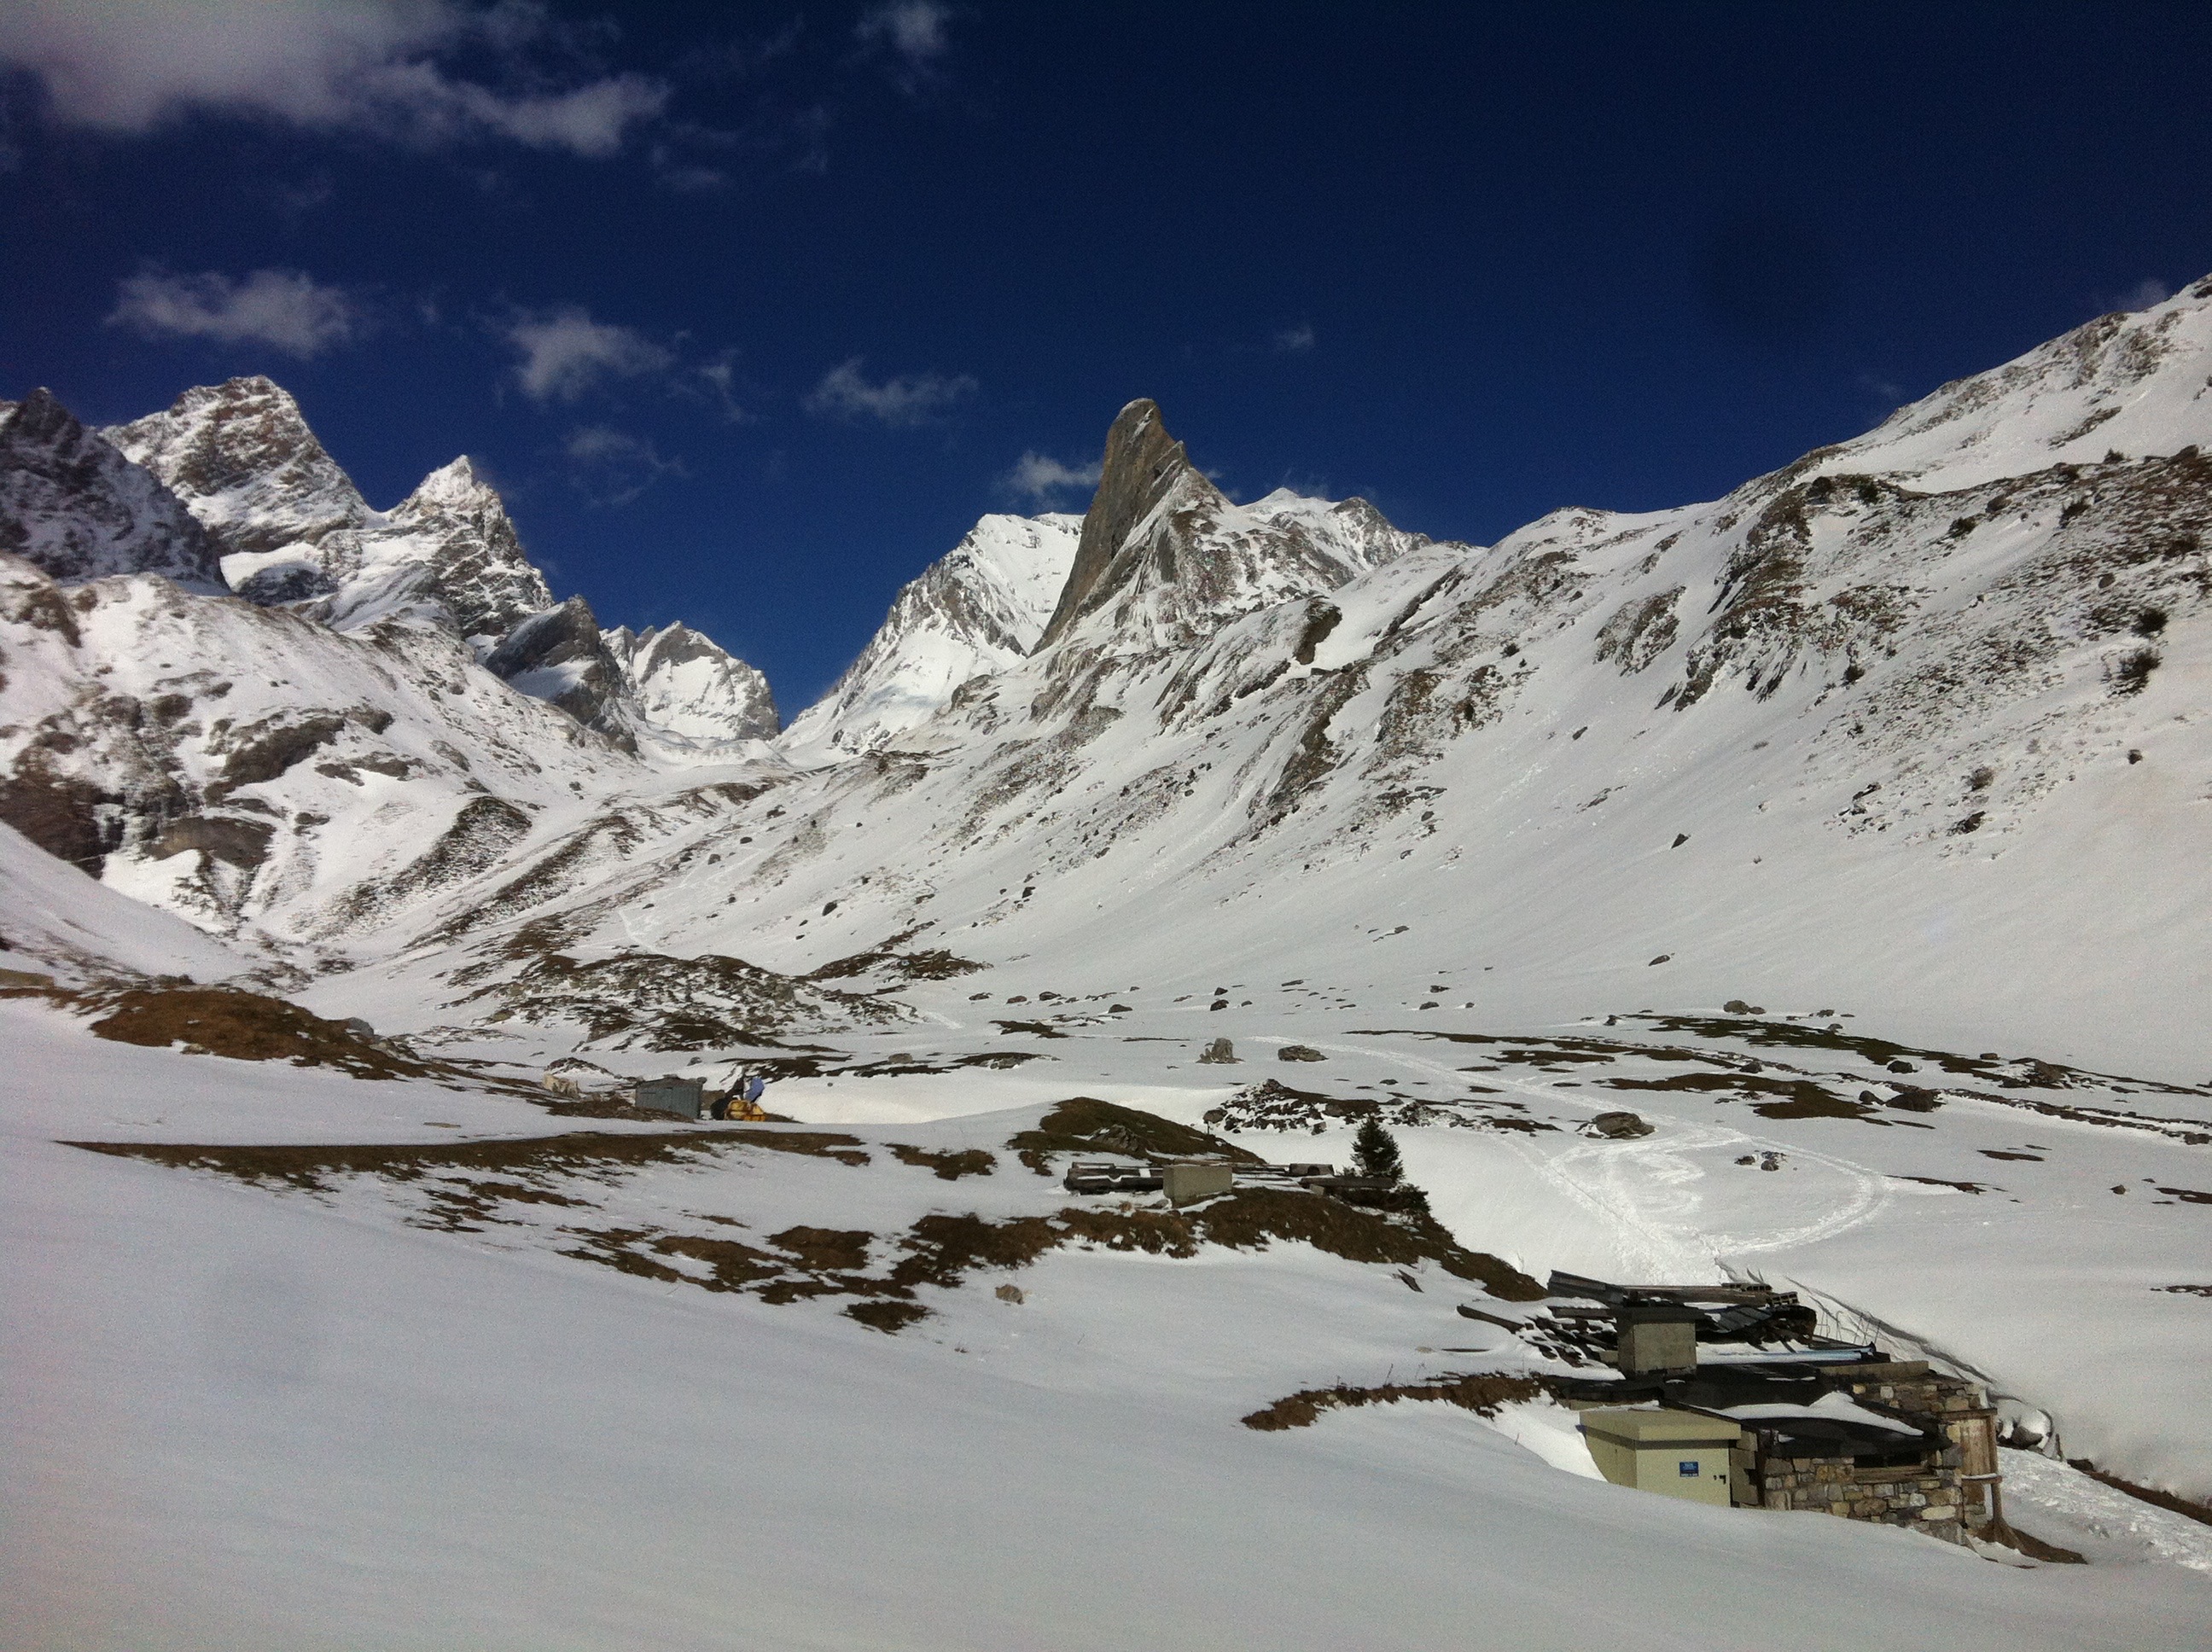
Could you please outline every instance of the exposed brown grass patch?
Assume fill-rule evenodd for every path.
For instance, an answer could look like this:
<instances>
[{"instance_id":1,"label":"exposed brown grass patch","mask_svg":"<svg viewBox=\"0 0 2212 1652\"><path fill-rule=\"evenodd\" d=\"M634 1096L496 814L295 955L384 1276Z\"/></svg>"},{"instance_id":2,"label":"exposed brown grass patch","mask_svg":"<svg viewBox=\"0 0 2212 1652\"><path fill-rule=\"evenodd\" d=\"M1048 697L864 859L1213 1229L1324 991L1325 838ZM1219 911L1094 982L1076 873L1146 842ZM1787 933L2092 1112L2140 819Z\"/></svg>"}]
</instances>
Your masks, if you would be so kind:
<instances>
[{"instance_id":1,"label":"exposed brown grass patch","mask_svg":"<svg viewBox=\"0 0 2212 1652\"><path fill-rule=\"evenodd\" d=\"M1427 1384L1386 1384L1364 1388L1341 1383L1328 1388L1306 1390L1287 1396L1242 1418L1246 1427L1262 1431L1276 1431L1312 1425L1325 1411L1407 1400L1440 1402L1456 1406L1485 1418L1493 1417L1504 1405L1533 1400L1547 1391L1539 1380L1499 1373L1484 1373Z\"/></svg>"},{"instance_id":2,"label":"exposed brown grass patch","mask_svg":"<svg viewBox=\"0 0 2212 1652\"><path fill-rule=\"evenodd\" d=\"M1541 1285L1501 1259L1462 1247L1441 1224L1424 1212L1401 1213L1395 1218L1357 1208L1316 1193L1247 1187L1211 1204L1193 1218L1211 1242L1240 1248L1262 1248L1273 1238L1303 1242L1355 1261L1400 1266L1430 1260L1457 1278L1480 1283L1493 1296L1509 1301L1534 1301L1547 1295Z\"/></svg>"},{"instance_id":3,"label":"exposed brown grass patch","mask_svg":"<svg viewBox=\"0 0 2212 1652\"><path fill-rule=\"evenodd\" d=\"M1018 1133L1007 1141L1024 1163L1040 1175L1052 1175L1049 1155L1107 1152L1146 1159L1195 1156L1217 1157L1249 1163L1262 1163L1257 1155L1200 1131L1142 1111L1084 1096L1060 1102L1032 1129Z\"/></svg>"},{"instance_id":4,"label":"exposed brown grass patch","mask_svg":"<svg viewBox=\"0 0 2212 1652\"><path fill-rule=\"evenodd\" d=\"M106 1011L89 1029L103 1039L158 1049L182 1045L185 1054L217 1055L243 1060L288 1060L298 1066L329 1066L364 1078L465 1078L457 1069L408 1057L284 1000L230 987L155 986L131 988L86 1000Z\"/></svg>"},{"instance_id":5,"label":"exposed brown grass patch","mask_svg":"<svg viewBox=\"0 0 2212 1652\"><path fill-rule=\"evenodd\" d=\"M1191 1221L1170 1212L1136 1210L1124 1212L1104 1208L1066 1207L1058 1213L1072 1240L1110 1249L1186 1258L1197 1254L1199 1245Z\"/></svg>"},{"instance_id":6,"label":"exposed brown grass patch","mask_svg":"<svg viewBox=\"0 0 2212 1652\"><path fill-rule=\"evenodd\" d=\"M566 1174L591 1175L653 1164L676 1164L738 1145L833 1158L853 1166L870 1163L857 1138L828 1132L708 1129L629 1134L575 1133L550 1137L451 1142L350 1145L211 1145L76 1141L63 1145L176 1167L212 1171L253 1181L280 1181L313 1192L328 1191L332 1177L367 1174L407 1182L439 1171L476 1171L541 1176Z\"/></svg>"},{"instance_id":7,"label":"exposed brown grass patch","mask_svg":"<svg viewBox=\"0 0 2212 1652\"><path fill-rule=\"evenodd\" d=\"M856 1271L866 1266L868 1249L874 1235L866 1230L840 1230L796 1225L770 1237L770 1242L797 1257L811 1269L836 1271Z\"/></svg>"},{"instance_id":8,"label":"exposed brown grass patch","mask_svg":"<svg viewBox=\"0 0 2212 1652\"><path fill-rule=\"evenodd\" d=\"M906 1287L926 1283L949 1288L958 1285L961 1273L987 1267L1004 1269L1027 1266L1065 1240L1066 1235L1044 1218L1019 1218L995 1224L971 1212L960 1215L931 1214L916 1220L902 1242L908 1254L891 1271L891 1282Z\"/></svg>"},{"instance_id":9,"label":"exposed brown grass patch","mask_svg":"<svg viewBox=\"0 0 2212 1652\"><path fill-rule=\"evenodd\" d=\"M915 1167L931 1169L940 1180L955 1181L964 1175L992 1174L997 1164L996 1156L985 1150L975 1149L955 1151L927 1150L904 1144L887 1144L894 1157L901 1163Z\"/></svg>"}]
</instances>

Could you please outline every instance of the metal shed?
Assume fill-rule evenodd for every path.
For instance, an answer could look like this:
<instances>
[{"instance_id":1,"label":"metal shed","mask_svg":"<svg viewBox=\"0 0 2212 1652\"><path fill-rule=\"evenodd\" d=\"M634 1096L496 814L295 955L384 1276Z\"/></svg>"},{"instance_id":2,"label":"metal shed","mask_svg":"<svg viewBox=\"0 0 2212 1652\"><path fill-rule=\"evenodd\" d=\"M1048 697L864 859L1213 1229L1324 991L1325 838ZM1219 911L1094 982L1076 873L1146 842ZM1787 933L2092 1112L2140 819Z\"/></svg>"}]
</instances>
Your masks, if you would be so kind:
<instances>
[{"instance_id":1,"label":"metal shed","mask_svg":"<svg viewBox=\"0 0 2212 1652\"><path fill-rule=\"evenodd\" d=\"M659 1078L638 1081L635 1092L635 1105L641 1108L665 1111L696 1120L704 1115L704 1086L702 1081L667 1075Z\"/></svg>"}]
</instances>

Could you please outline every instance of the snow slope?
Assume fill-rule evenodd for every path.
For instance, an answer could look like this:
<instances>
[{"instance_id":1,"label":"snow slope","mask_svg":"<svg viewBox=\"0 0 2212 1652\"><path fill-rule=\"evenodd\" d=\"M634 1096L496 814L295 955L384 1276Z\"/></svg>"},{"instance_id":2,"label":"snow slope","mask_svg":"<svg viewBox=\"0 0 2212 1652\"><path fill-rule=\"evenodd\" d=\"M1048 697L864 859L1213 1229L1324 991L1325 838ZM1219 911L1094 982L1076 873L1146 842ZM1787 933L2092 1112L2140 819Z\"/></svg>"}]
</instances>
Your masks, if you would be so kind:
<instances>
[{"instance_id":1,"label":"snow slope","mask_svg":"<svg viewBox=\"0 0 2212 1652\"><path fill-rule=\"evenodd\" d=\"M434 1139L514 1134L522 1105L78 1042L19 1005L0 1005L11 1043L36 1069L71 1068L0 1101L0 1187L9 1266L0 1357L11 1394L0 1473L10 1507L41 1509L7 1544L0 1632L13 1645L208 1648L1192 1647L1581 1649L1616 1635L1625 1615L1657 1648L1753 1644L1781 1624L1806 1648L2131 1648L2189 1643L2212 1604L2212 1584L2171 1558L2114 1544L2091 1567L2004 1567L1913 1534L1820 1517L1697 1508L1560 1472L1511 1439L1545 1424L1412 1404L1331 1415L1310 1430L1255 1433L1238 1416L1314 1382L1480 1367L1484 1357L1416 1346L1495 1339L1452 1311L1456 1296L1292 1244L1177 1260L1076 1248L930 1296L933 1319L887 1337L807 1299L780 1306L557 1256L510 1225L473 1236L397 1220L405 1203L369 1185L291 1193L61 1146L52 1138ZM611 1214L730 1213L763 1233L802 1211L819 1223L878 1228L918 1212L1052 1208L1062 1196L1017 1165L950 1184L877 1148L866 1167L751 1151L608 1188ZM945 1151L991 1139L1015 1120L858 1133Z\"/></svg>"},{"instance_id":2,"label":"snow slope","mask_svg":"<svg viewBox=\"0 0 2212 1652\"><path fill-rule=\"evenodd\" d=\"M884 624L862 653L822 699L794 721L781 746L796 762L817 764L876 748L944 711L969 681L1014 666L1036 646L1066 579L1081 519L1060 513L1030 518L987 514L960 544L900 592Z\"/></svg>"}]
</instances>

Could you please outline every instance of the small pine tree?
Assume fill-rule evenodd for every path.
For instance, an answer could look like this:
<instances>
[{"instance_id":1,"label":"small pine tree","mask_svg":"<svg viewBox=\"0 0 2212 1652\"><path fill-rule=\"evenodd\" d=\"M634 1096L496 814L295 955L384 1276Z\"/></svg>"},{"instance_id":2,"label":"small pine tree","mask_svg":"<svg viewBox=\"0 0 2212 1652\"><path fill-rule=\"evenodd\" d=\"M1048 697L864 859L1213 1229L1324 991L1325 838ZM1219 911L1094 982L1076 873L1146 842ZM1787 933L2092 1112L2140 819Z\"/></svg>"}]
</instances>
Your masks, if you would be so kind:
<instances>
[{"instance_id":1,"label":"small pine tree","mask_svg":"<svg viewBox=\"0 0 2212 1652\"><path fill-rule=\"evenodd\" d=\"M1403 1169L1400 1151L1390 1133L1372 1115L1362 1123L1354 1139L1353 1153L1358 1171L1362 1176L1382 1179L1395 1184L1401 1180Z\"/></svg>"}]
</instances>

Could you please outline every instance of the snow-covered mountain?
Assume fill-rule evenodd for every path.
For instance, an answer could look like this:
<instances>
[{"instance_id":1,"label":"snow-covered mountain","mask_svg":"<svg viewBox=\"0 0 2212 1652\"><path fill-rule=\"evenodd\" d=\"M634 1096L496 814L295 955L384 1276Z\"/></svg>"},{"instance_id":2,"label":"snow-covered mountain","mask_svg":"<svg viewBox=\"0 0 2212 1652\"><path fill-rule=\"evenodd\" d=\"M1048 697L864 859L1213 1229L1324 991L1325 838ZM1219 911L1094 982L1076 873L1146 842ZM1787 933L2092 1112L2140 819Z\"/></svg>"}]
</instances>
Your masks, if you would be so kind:
<instances>
[{"instance_id":1,"label":"snow-covered mountain","mask_svg":"<svg viewBox=\"0 0 2212 1652\"><path fill-rule=\"evenodd\" d=\"M1242 508L1220 501L1145 403L1123 413L1085 533L1043 641L1025 656L1015 601L971 623L1014 546L1033 569L1061 530L994 522L908 592L855 672L787 737L804 774L763 763L761 796L731 841L719 825L605 863L666 892L599 932L674 953L707 945L799 973L916 932L969 958L1065 958L1064 981L1224 977L1322 968L1346 934L1407 932L1362 966L1414 987L1446 958L1485 960L1486 1002L1547 1016L1621 998L1840 997L1933 1036L1961 1021L2189 1072L2210 1056L2183 1007L2212 989L2212 952L2189 914L2207 898L2204 630L2210 289L2202 284L2151 312L2098 322L2008 367L1947 387L1856 441L1823 450L1712 503L1638 516L1563 510L1487 549L1419 542L1357 507L1278 497ZM2133 452L2089 455L2073 428L2105 405L2132 431ZM455 922L492 924L474 893L454 894ZM2066 957L2063 987L2018 961ZM2035 435L2008 434L2014 404Z\"/></svg>"},{"instance_id":2,"label":"snow-covered mountain","mask_svg":"<svg viewBox=\"0 0 2212 1652\"><path fill-rule=\"evenodd\" d=\"M151 471L183 500L228 555L254 556L297 546L314 546L337 529L363 527L376 514L312 432L293 397L265 377L253 376L186 390L169 409L99 433L126 457Z\"/></svg>"},{"instance_id":3,"label":"snow-covered mountain","mask_svg":"<svg viewBox=\"0 0 2212 1652\"><path fill-rule=\"evenodd\" d=\"M155 571L192 592L223 591L217 544L167 489L80 422L46 391L39 388L20 404L0 403L0 553L21 556L58 580L85 580L122 572Z\"/></svg>"},{"instance_id":4,"label":"snow-covered mountain","mask_svg":"<svg viewBox=\"0 0 2212 1652\"><path fill-rule=\"evenodd\" d=\"M1015 665L1034 649L1066 584L1083 518L1048 513L1033 518L987 514L959 544L899 592L884 623L863 652L823 698L794 720L781 745L786 754L804 762L827 761L874 749L943 712L967 683Z\"/></svg>"},{"instance_id":5,"label":"snow-covered mountain","mask_svg":"<svg viewBox=\"0 0 2212 1652\"><path fill-rule=\"evenodd\" d=\"M258 605L289 607L343 632L405 619L439 626L462 638L487 666L625 748L672 765L724 761L776 731L775 712L764 678L699 633L677 625L645 648L625 630L603 632L582 598L556 604L541 572L529 561L498 494L464 455L436 471L389 512L373 509L310 428L292 396L258 375L188 390L167 410L96 434L167 488L212 538L228 586ZM156 568L145 556L116 554L99 564L100 573ZM75 563L49 570L70 578Z\"/></svg>"},{"instance_id":6,"label":"snow-covered mountain","mask_svg":"<svg viewBox=\"0 0 2212 1652\"><path fill-rule=\"evenodd\" d=\"M340 589L292 608L342 633L405 618L468 639L495 671L655 762L750 762L761 814L701 872L707 837L547 847L568 872L541 910L481 900L528 864L498 866L405 921L476 927L599 902L599 876L675 881L650 918L622 913L623 944L727 948L799 973L921 928L966 957L1067 951L1109 975L1158 932L1121 921L1131 900L1209 916L1176 947L1178 969L1211 975L1256 947L1288 957L1330 927L1395 912L1515 964L1492 988L1532 1007L1583 1001L1600 977L1641 996L1650 968L1694 994L1729 994L1744 970L1917 1013L1936 1001L2095 1042L2142 993L2148 957L2173 1002L2212 981L2202 938L2173 925L2204 882L2195 781L2206 521L2208 293L2203 284L2142 314L2102 319L1711 503L1638 516L1564 510L1487 548L1431 543L1394 528L1361 501L1225 501L1144 401L1115 419L1087 517L991 518L907 588L852 671L768 753L764 683L690 630L601 633L586 604L500 594L498 579L534 580L492 493L458 463L384 517L353 512L280 392L251 380L184 400L147 454L173 466L227 429L261 429L243 462L202 465L209 500L263 499L270 465L310 478L317 567L341 568ZM2087 936L2059 1011L2008 961ZM2095 846L2122 829L2156 843L2157 877ZM2200 1058L2177 1016L2158 1035L2178 1061ZM1315 918L1285 931L1274 913L1285 900ZM260 420L211 418L227 396Z\"/></svg>"},{"instance_id":7,"label":"snow-covered mountain","mask_svg":"<svg viewBox=\"0 0 2212 1652\"><path fill-rule=\"evenodd\" d=\"M604 633L604 642L636 704L642 723L664 744L682 743L695 749L725 753L744 742L771 739L778 733L780 720L769 683L761 672L721 648L703 634L678 622L635 634L623 627Z\"/></svg>"}]
</instances>

